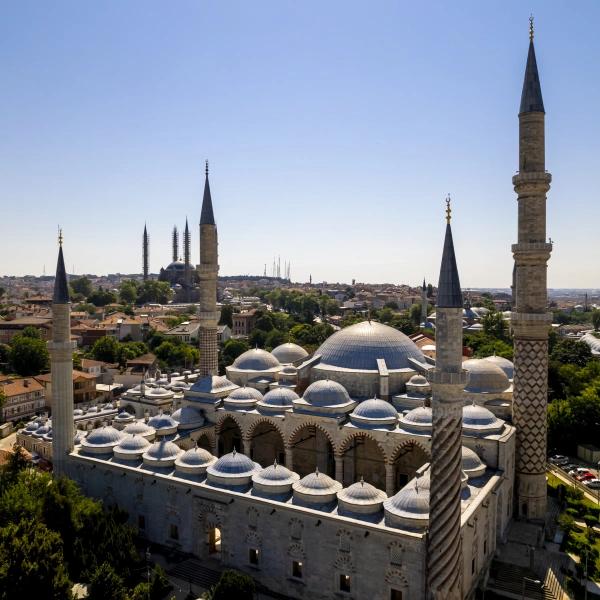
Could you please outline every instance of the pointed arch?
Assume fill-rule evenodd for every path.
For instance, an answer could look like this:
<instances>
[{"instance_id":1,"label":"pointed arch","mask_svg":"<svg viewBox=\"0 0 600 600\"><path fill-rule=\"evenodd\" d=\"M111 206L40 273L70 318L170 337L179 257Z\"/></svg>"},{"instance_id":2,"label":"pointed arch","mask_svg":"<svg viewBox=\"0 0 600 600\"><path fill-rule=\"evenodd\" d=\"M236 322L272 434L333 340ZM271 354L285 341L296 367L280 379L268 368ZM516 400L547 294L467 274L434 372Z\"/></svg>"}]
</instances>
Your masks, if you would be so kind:
<instances>
[{"instance_id":1,"label":"pointed arch","mask_svg":"<svg viewBox=\"0 0 600 600\"><path fill-rule=\"evenodd\" d=\"M367 431L363 430L353 430L340 442L338 451L341 456L348 450L350 445L355 439L360 437L368 439L375 443L381 454L385 461L389 460L388 459L387 454L384 448L378 440L372 434Z\"/></svg>"},{"instance_id":2,"label":"pointed arch","mask_svg":"<svg viewBox=\"0 0 600 600\"><path fill-rule=\"evenodd\" d=\"M312 419L308 419L295 427L288 439L287 446L293 446L299 433L303 430L309 427L313 427L319 430L328 440L331 445L334 452L337 453L337 445L331 433L325 428L316 420Z\"/></svg>"}]
</instances>

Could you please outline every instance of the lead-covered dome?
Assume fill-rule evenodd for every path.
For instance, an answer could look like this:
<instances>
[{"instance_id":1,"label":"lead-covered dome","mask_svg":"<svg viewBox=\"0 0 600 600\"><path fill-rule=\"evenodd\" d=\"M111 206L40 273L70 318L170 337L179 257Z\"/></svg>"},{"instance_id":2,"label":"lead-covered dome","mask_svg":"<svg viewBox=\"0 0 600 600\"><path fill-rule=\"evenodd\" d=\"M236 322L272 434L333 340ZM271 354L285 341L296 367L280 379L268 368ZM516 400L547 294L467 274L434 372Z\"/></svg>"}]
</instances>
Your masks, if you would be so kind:
<instances>
[{"instance_id":1,"label":"lead-covered dome","mask_svg":"<svg viewBox=\"0 0 600 600\"><path fill-rule=\"evenodd\" d=\"M374 398L359 403L350 415L350 419L353 424L358 427L392 427L396 425L398 418L398 413L392 404L382 399Z\"/></svg>"},{"instance_id":2,"label":"lead-covered dome","mask_svg":"<svg viewBox=\"0 0 600 600\"><path fill-rule=\"evenodd\" d=\"M412 368L408 359L413 358L420 361L424 361L423 355L416 345L403 333L389 326L373 321L364 321L345 328L335 333L320 346L314 355L321 355L321 364L356 370L378 370L377 359L384 359L389 370Z\"/></svg>"},{"instance_id":3,"label":"lead-covered dome","mask_svg":"<svg viewBox=\"0 0 600 600\"><path fill-rule=\"evenodd\" d=\"M338 510L354 513L365 514L372 514L380 511L383 503L387 498L386 494L372 485L366 482L361 477L361 480L341 490L337 493L338 503Z\"/></svg>"},{"instance_id":4,"label":"lead-covered dome","mask_svg":"<svg viewBox=\"0 0 600 600\"><path fill-rule=\"evenodd\" d=\"M501 368L510 381L514 378L514 364L509 360L503 357L495 355L493 355L485 358L484 360L492 363Z\"/></svg>"},{"instance_id":5,"label":"lead-covered dome","mask_svg":"<svg viewBox=\"0 0 600 600\"><path fill-rule=\"evenodd\" d=\"M81 441L81 445L87 452L99 454L104 453L111 452L116 445L121 441L123 434L112 426L104 426L93 430Z\"/></svg>"},{"instance_id":6,"label":"lead-covered dome","mask_svg":"<svg viewBox=\"0 0 600 600\"><path fill-rule=\"evenodd\" d=\"M183 451L175 443L162 439L155 442L143 453L143 460L145 464L156 467L170 467L174 465L175 460Z\"/></svg>"},{"instance_id":7,"label":"lead-covered dome","mask_svg":"<svg viewBox=\"0 0 600 600\"><path fill-rule=\"evenodd\" d=\"M430 484L430 473L428 472L421 476L416 477L397 493L383 503L384 508L388 524L392 525L417 529L422 529L428 526L429 518Z\"/></svg>"},{"instance_id":8,"label":"lead-covered dome","mask_svg":"<svg viewBox=\"0 0 600 600\"><path fill-rule=\"evenodd\" d=\"M432 428L432 411L431 407L421 406L413 409L408 412L399 419L400 424L403 429L424 433L431 432Z\"/></svg>"},{"instance_id":9,"label":"lead-covered dome","mask_svg":"<svg viewBox=\"0 0 600 600\"><path fill-rule=\"evenodd\" d=\"M280 363L274 355L262 349L256 348L245 352L236 358L232 366L237 369L252 371L261 371L279 367Z\"/></svg>"},{"instance_id":10,"label":"lead-covered dome","mask_svg":"<svg viewBox=\"0 0 600 600\"><path fill-rule=\"evenodd\" d=\"M185 430L200 427L204 424L205 420L202 411L193 406L187 405L178 409L171 415L172 419L178 423L178 429Z\"/></svg>"},{"instance_id":11,"label":"lead-covered dome","mask_svg":"<svg viewBox=\"0 0 600 600\"><path fill-rule=\"evenodd\" d=\"M474 435L487 435L499 433L504 429L504 422L493 414L490 410L482 406L474 404L463 406L463 430L465 434Z\"/></svg>"},{"instance_id":12,"label":"lead-covered dome","mask_svg":"<svg viewBox=\"0 0 600 600\"><path fill-rule=\"evenodd\" d=\"M128 434L132 434L139 435L149 440L154 439L156 432L154 428L148 425L142 421L137 421L127 425L124 429L122 433Z\"/></svg>"},{"instance_id":13,"label":"lead-covered dome","mask_svg":"<svg viewBox=\"0 0 600 600\"><path fill-rule=\"evenodd\" d=\"M162 436L171 434L176 432L178 424L170 415L160 413L153 416L148 420L148 425L154 428L157 434Z\"/></svg>"},{"instance_id":14,"label":"lead-covered dome","mask_svg":"<svg viewBox=\"0 0 600 600\"><path fill-rule=\"evenodd\" d=\"M216 457L206 450L198 447L195 447L186 451L175 459L175 467L177 471L188 474L204 474L209 466L213 464L217 461Z\"/></svg>"},{"instance_id":15,"label":"lead-covered dome","mask_svg":"<svg viewBox=\"0 0 600 600\"><path fill-rule=\"evenodd\" d=\"M510 387L510 383L504 371L498 366L486 359L471 359L463 362L463 367L468 373L467 385L465 387L465 391L475 393L500 393L504 392Z\"/></svg>"},{"instance_id":16,"label":"lead-covered dome","mask_svg":"<svg viewBox=\"0 0 600 600\"><path fill-rule=\"evenodd\" d=\"M256 491L268 494L282 494L290 492L293 484L299 480L299 475L291 471L284 466L278 464L276 460L273 465L268 466L252 476L253 487Z\"/></svg>"},{"instance_id":17,"label":"lead-covered dome","mask_svg":"<svg viewBox=\"0 0 600 600\"><path fill-rule=\"evenodd\" d=\"M296 362L302 360L308 356L308 352L303 348L295 343L288 342L278 346L272 350L271 354L275 357L280 364L287 364Z\"/></svg>"},{"instance_id":18,"label":"lead-covered dome","mask_svg":"<svg viewBox=\"0 0 600 600\"><path fill-rule=\"evenodd\" d=\"M207 470L208 478L210 482L224 485L244 485L249 483L253 475L259 471L262 467L257 463L253 462L250 458L234 450L230 453L222 456L212 465Z\"/></svg>"},{"instance_id":19,"label":"lead-covered dome","mask_svg":"<svg viewBox=\"0 0 600 600\"><path fill-rule=\"evenodd\" d=\"M462 445L462 470L468 477L470 479L478 477L484 474L487 466L481 460L477 453L470 449Z\"/></svg>"},{"instance_id":20,"label":"lead-covered dome","mask_svg":"<svg viewBox=\"0 0 600 600\"><path fill-rule=\"evenodd\" d=\"M150 447L150 442L141 435L131 434L125 434L117 446L115 446L113 450L115 457L124 460L136 460L141 458L143 453Z\"/></svg>"},{"instance_id":21,"label":"lead-covered dome","mask_svg":"<svg viewBox=\"0 0 600 600\"><path fill-rule=\"evenodd\" d=\"M291 409L294 401L299 399L298 394L289 388L278 386L268 391L261 400L257 404L257 409L262 413L270 413L268 414L279 413Z\"/></svg>"},{"instance_id":22,"label":"lead-covered dome","mask_svg":"<svg viewBox=\"0 0 600 600\"><path fill-rule=\"evenodd\" d=\"M309 504L323 504L331 502L336 499L336 494L343 488L341 484L325 474L321 473L316 468L315 472L309 474L293 484L294 499Z\"/></svg>"},{"instance_id":23,"label":"lead-covered dome","mask_svg":"<svg viewBox=\"0 0 600 600\"><path fill-rule=\"evenodd\" d=\"M303 400L308 404L319 407L345 405L351 402L350 396L345 388L340 384L331 380L318 380L307 387L303 396Z\"/></svg>"},{"instance_id":24,"label":"lead-covered dome","mask_svg":"<svg viewBox=\"0 0 600 600\"><path fill-rule=\"evenodd\" d=\"M257 389L249 387L241 387L229 393L229 396L224 399L224 408L234 410L240 409L247 410L252 410L263 397L262 393Z\"/></svg>"}]
</instances>

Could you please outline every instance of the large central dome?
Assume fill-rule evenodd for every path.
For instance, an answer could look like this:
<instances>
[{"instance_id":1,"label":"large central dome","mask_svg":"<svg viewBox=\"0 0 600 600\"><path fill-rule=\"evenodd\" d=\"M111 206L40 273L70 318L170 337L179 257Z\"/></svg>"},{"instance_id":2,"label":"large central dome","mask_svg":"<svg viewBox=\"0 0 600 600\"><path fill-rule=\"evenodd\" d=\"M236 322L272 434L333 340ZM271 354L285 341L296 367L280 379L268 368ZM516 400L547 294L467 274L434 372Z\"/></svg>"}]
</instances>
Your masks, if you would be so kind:
<instances>
[{"instance_id":1,"label":"large central dome","mask_svg":"<svg viewBox=\"0 0 600 600\"><path fill-rule=\"evenodd\" d=\"M340 368L360 370L377 370L377 359L385 359L387 369L393 369L413 368L407 359L412 358L424 362L424 357L416 345L403 333L389 326L373 321L364 321L345 328L337 332L330 337L320 346L314 355L321 355L321 364L334 366Z\"/></svg>"}]
</instances>

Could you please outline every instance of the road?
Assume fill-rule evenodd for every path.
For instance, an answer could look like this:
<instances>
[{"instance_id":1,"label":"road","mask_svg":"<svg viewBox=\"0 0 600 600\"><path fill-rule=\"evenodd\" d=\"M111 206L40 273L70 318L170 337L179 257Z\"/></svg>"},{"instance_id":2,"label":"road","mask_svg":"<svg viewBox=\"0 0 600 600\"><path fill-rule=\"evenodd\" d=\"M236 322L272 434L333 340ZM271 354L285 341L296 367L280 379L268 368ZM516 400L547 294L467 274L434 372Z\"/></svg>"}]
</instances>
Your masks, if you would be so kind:
<instances>
[{"instance_id":1,"label":"road","mask_svg":"<svg viewBox=\"0 0 600 600\"><path fill-rule=\"evenodd\" d=\"M558 478L566 484L577 488L583 491L585 497L594 503L598 503L598 490L591 490L587 488L582 484L578 482L575 483L572 479L561 470L557 468L553 465L549 465L549 471Z\"/></svg>"}]
</instances>

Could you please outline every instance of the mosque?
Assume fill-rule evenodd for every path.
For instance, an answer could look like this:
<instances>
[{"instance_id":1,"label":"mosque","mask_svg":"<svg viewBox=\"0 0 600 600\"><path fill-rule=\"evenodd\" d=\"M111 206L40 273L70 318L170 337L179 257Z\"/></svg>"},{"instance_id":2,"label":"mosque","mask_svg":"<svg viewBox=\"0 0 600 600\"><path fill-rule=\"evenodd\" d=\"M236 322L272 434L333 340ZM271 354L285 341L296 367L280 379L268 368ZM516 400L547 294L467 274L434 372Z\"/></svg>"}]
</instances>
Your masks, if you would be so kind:
<instances>
[{"instance_id":1,"label":"mosque","mask_svg":"<svg viewBox=\"0 0 600 600\"><path fill-rule=\"evenodd\" d=\"M522 518L543 526L546 510L546 428L547 358L546 265L551 249L545 234L545 201L551 178L544 165L544 111L531 31L519 119L519 172L512 178L519 201L518 240L512 247L515 260L516 303L510 320L515 339L515 364L496 358L462 361L463 301L453 243L449 202L436 305L436 359L427 358L404 334L378 322L364 321L335 333L311 356L295 344L284 344L271 352L255 349L239 356L222 377L218 375L217 304L218 243L207 173L200 223L199 308L201 363L197 380L170 390L168 381L146 381L121 399L121 408L133 406L84 436L74 430L71 373L70 308L62 245L59 250L53 305L54 329L49 345L56 402L51 426L55 473L71 476L87 494L126 509L132 522L148 540L248 573L269 589L292 598L363 598L400 600L430 598L471 598L484 583L498 544L503 543L511 518Z\"/></svg>"}]
</instances>

